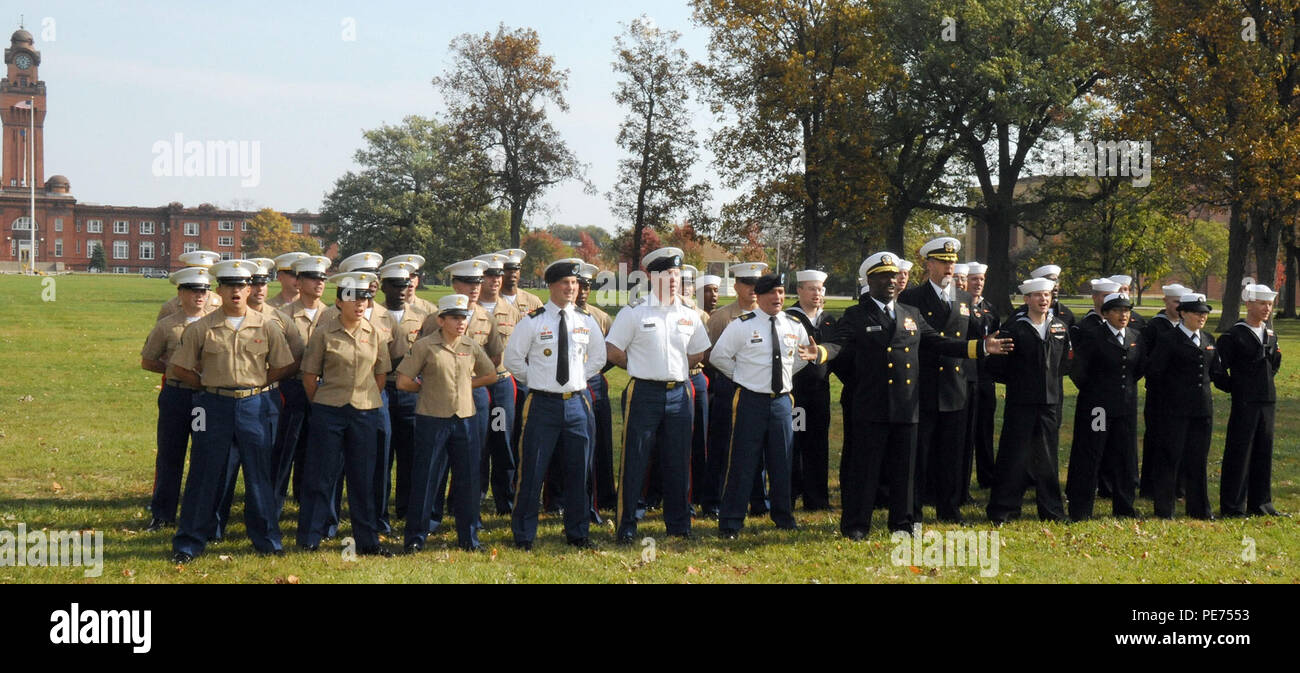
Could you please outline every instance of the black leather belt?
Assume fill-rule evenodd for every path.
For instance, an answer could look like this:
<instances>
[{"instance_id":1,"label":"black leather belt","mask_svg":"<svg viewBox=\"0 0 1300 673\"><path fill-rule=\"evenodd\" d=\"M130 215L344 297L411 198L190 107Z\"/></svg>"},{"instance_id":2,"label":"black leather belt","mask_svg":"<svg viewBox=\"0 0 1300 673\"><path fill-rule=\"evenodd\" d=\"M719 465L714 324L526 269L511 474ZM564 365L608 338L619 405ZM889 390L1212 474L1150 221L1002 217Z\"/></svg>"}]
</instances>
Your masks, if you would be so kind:
<instances>
[{"instance_id":1,"label":"black leather belt","mask_svg":"<svg viewBox=\"0 0 1300 673\"><path fill-rule=\"evenodd\" d=\"M557 392L544 391L530 388L529 393L544 397L567 400L575 396L580 395L582 391L566 392L561 393Z\"/></svg>"},{"instance_id":2,"label":"black leather belt","mask_svg":"<svg viewBox=\"0 0 1300 673\"><path fill-rule=\"evenodd\" d=\"M200 390L198 388L182 381L183 380L172 378L165 379L165 386L175 387L187 390L194 391Z\"/></svg>"},{"instance_id":3,"label":"black leather belt","mask_svg":"<svg viewBox=\"0 0 1300 673\"><path fill-rule=\"evenodd\" d=\"M771 399L782 397L791 393L765 393L759 392L740 386L742 390L750 394Z\"/></svg>"},{"instance_id":4,"label":"black leather belt","mask_svg":"<svg viewBox=\"0 0 1300 673\"><path fill-rule=\"evenodd\" d=\"M635 381L640 384L646 384L655 387L661 387L667 390L672 390L680 386L684 386L689 382L685 381L666 381L637 378L633 377Z\"/></svg>"}]
</instances>

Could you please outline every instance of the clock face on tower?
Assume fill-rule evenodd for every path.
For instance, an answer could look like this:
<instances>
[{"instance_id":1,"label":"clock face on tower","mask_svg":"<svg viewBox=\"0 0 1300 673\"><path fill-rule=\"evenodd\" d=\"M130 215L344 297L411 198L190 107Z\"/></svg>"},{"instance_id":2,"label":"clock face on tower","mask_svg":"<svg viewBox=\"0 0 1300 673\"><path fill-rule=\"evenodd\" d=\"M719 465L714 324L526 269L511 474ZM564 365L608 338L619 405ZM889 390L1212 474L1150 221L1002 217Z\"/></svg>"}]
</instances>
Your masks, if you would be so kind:
<instances>
[{"instance_id":1,"label":"clock face on tower","mask_svg":"<svg viewBox=\"0 0 1300 673\"><path fill-rule=\"evenodd\" d=\"M27 54L20 54L15 57L14 62L19 69L24 70L30 68L33 62L31 56Z\"/></svg>"}]
</instances>

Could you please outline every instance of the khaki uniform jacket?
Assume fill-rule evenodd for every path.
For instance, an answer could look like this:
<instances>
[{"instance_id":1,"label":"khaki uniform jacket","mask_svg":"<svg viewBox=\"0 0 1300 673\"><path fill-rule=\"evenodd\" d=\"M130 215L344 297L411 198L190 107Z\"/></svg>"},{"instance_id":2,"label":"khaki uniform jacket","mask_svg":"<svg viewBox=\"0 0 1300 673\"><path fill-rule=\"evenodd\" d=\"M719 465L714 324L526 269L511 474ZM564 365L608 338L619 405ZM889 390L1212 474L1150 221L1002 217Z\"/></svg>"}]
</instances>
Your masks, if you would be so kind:
<instances>
[{"instance_id":1,"label":"khaki uniform jacket","mask_svg":"<svg viewBox=\"0 0 1300 673\"><path fill-rule=\"evenodd\" d=\"M428 315L409 304L402 314L402 319L398 321L395 314L390 310L386 310L381 320L384 327L391 333L388 348L391 367L388 373L387 380L391 382L396 380L396 371L401 362L407 355L420 336L420 330Z\"/></svg>"},{"instance_id":2,"label":"khaki uniform jacket","mask_svg":"<svg viewBox=\"0 0 1300 673\"><path fill-rule=\"evenodd\" d=\"M261 387L268 384L267 369L286 367L295 361L282 331L276 323L257 311L247 311L237 331L227 323L225 313L218 310L189 325L182 334L180 345L172 356L171 365L198 372L203 387L243 388Z\"/></svg>"},{"instance_id":3,"label":"khaki uniform jacket","mask_svg":"<svg viewBox=\"0 0 1300 673\"><path fill-rule=\"evenodd\" d=\"M303 374L321 376L321 382L314 395L313 403L337 407L348 405L361 410L380 408L383 402L375 376L391 371L388 346L383 332L364 318L350 332L339 319L334 318L318 325L308 342L301 366Z\"/></svg>"},{"instance_id":4,"label":"khaki uniform jacket","mask_svg":"<svg viewBox=\"0 0 1300 673\"><path fill-rule=\"evenodd\" d=\"M417 340L410 352L396 370L413 379L422 379L416 410L416 414L442 418L469 418L475 414L471 385L472 378L494 373L495 369L489 356L479 344L465 336L458 337L451 345L444 341L441 331L437 330L428 336Z\"/></svg>"},{"instance_id":5,"label":"khaki uniform jacket","mask_svg":"<svg viewBox=\"0 0 1300 673\"><path fill-rule=\"evenodd\" d=\"M526 315L543 306L545 302L533 294L521 288L517 288L514 297L514 302L513 306L519 311L521 315ZM502 295L501 301L507 303L511 302Z\"/></svg>"},{"instance_id":6,"label":"khaki uniform jacket","mask_svg":"<svg viewBox=\"0 0 1300 673\"><path fill-rule=\"evenodd\" d=\"M184 313L179 311L157 321L147 337L145 344L141 352L142 359L160 361L165 364L169 363L174 353L180 345L181 337L188 324Z\"/></svg>"},{"instance_id":7,"label":"khaki uniform jacket","mask_svg":"<svg viewBox=\"0 0 1300 673\"><path fill-rule=\"evenodd\" d=\"M490 314L495 322L498 334L500 334L503 348L507 343L516 326L523 318L525 314L521 313L516 307L503 299L499 298ZM502 364L497 370L499 374L510 374Z\"/></svg>"},{"instance_id":8,"label":"khaki uniform jacket","mask_svg":"<svg viewBox=\"0 0 1300 673\"><path fill-rule=\"evenodd\" d=\"M475 304L473 308L473 312L469 318L464 338L468 338L480 345L490 358L496 358L504 352L505 340L497 328L495 320L482 306ZM420 332L421 337L429 336L440 331L435 315L429 315L425 320Z\"/></svg>"}]
</instances>

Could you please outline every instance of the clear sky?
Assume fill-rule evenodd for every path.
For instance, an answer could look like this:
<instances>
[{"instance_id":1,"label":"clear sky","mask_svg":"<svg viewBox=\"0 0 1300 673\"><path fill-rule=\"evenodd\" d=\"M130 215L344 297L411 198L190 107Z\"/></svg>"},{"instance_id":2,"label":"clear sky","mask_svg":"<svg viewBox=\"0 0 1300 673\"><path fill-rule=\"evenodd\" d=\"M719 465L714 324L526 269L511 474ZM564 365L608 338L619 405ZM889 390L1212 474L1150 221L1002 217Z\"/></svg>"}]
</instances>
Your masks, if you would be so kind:
<instances>
[{"instance_id":1,"label":"clear sky","mask_svg":"<svg viewBox=\"0 0 1300 673\"><path fill-rule=\"evenodd\" d=\"M22 0L7 4L0 31L6 44L22 13L42 55L39 77L47 83L48 113L45 124L46 176L66 174L79 201L129 206L159 206L176 200L193 207L199 203L316 210L337 177L349 170L363 130L400 121L404 115L442 113L442 101L429 80L449 64L448 43L458 34L494 31L499 23L536 28L544 50L570 71L567 114L554 114L551 119L578 158L589 165L588 176L599 193L589 196L575 183L555 188L544 197L544 210L529 219L531 227L552 223L617 226L604 195L613 186L620 152L614 141L623 112L611 98L617 80L611 68L613 40L622 23L646 13L661 27L683 33L681 45L695 61L705 59L707 33L691 23L687 1L595 2L591 1L349 2L75 2ZM187 141L243 141L260 143L260 181L251 187L234 172L227 177L155 176L155 144L173 141L178 133ZM696 122L702 137L710 121L701 107ZM713 180L713 172L704 161L696 177ZM343 39L351 27L356 40Z\"/></svg>"}]
</instances>

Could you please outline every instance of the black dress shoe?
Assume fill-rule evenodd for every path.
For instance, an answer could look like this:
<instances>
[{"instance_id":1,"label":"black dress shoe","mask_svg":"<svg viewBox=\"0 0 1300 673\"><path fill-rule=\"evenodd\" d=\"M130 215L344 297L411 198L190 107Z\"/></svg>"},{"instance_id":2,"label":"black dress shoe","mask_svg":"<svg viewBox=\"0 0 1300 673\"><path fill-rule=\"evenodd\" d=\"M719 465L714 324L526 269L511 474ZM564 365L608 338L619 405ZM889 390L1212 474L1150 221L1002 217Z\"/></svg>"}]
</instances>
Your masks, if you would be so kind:
<instances>
[{"instance_id":1,"label":"black dress shoe","mask_svg":"<svg viewBox=\"0 0 1300 673\"><path fill-rule=\"evenodd\" d=\"M707 519L715 520L719 518L720 512L719 508L713 507L709 507L702 510L702 516Z\"/></svg>"},{"instance_id":2,"label":"black dress shoe","mask_svg":"<svg viewBox=\"0 0 1300 673\"><path fill-rule=\"evenodd\" d=\"M145 530L147 532L154 532L159 530L164 527L174 525L176 523L158 518L152 518Z\"/></svg>"},{"instance_id":3,"label":"black dress shoe","mask_svg":"<svg viewBox=\"0 0 1300 673\"><path fill-rule=\"evenodd\" d=\"M514 544L515 548L524 551L532 551L533 547L533 542L524 542L516 541Z\"/></svg>"},{"instance_id":4,"label":"black dress shoe","mask_svg":"<svg viewBox=\"0 0 1300 673\"><path fill-rule=\"evenodd\" d=\"M861 541L867 538L867 532L860 529L854 529L849 531L844 535L853 541Z\"/></svg>"},{"instance_id":5,"label":"black dress shoe","mask_svg":"<svg viewBox=\"0 0 1300 673\"><path fill-rule=\"evenodd\" d=\"M171 561L176 564L186 564L193 560L193 556L185 552L176 552L171 556Z\"/></svg>"},{"instance_id":6,"label":"black dress shoe","mask_svg":"<svg viewBox=\"0 0 1300 673\"><path fill-rule=\"evenodd\" d=\"M378 556L384 558L392 558L393 554L391 551L381 545L377 545L375 546L362 548L358 550L358 554L364 556Z\"/></svg>"},{"instance_id":7,"label":"black dress shoe","mask_svg":"<svg viewBox=\"0 0 1300 673\"><path fill-rule=\"evenodd\" d=\"M733 540L738 539L739 531L735 530L720 530L719 535L722 539L729 540Z\"/></svg>"},{"instance_id":8,"label":"black dress shoe","mask_svg":"<svg viewBox=\"0 0 1300 673\"><path fill-rule=\"evenodd\" d=\"M467 544L461 544L457 546L463 551L474 552L483 552L487 550L480 544L469 545Z\"/></svg>"},{"instance_id":9,"label":"black dress shoe","mask_svg":"<svg viewBox=\"0 0 1300 673\"><path fill-rule=\"evenodd\" d=\"M1265 504L1256 509L1257 514L1263 515L1274 516L1289 517L1290 515L1279 511L1271 504Z\"/></svg>"},{"instance_id":10,"label":"black dress shoe","mask_svg":"<svg viewBox=\"0 0 1300 673\"><path fill-rule=\"evenodd\" d=\"M413 542L406 543L404 549L407 554L414 554L422 551L424 546L422 542L416 541L411 541Z\"/></svg>"},{"instance_id":11,"label":"black dress shoe","mask_svg":"<svg viewBox=\"0 0 1300 673\"><path fill-rule=\"evenodd\" d=\"M567 544L578 549L596 549L597 545L587 537L581 538L571 538L567 540Z\"/></svg>"},{"instance_id":12,"label":"black dress shoe","mask_svg":"<svg viewBox=\"0 0 1300 673\"><path fill-rule=\"evenodd\" d=\"M319 543L315 543L311 544L300 544L298 545L301 550L309 552L315 552L319 550Z\"/></svg>"},{"instance_id":13,"label":"black dress shoe","mask_svg":"<svg viewBox=\"0 0 1300 673\"><path fill-rule=\"evenodd\" d=\"M623 546L630 546L634 544L634 535L630 533L621 533L616 536L616 544Z\"/></svg>"}]
</instances>

